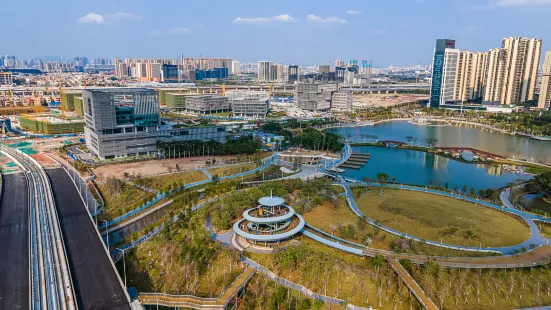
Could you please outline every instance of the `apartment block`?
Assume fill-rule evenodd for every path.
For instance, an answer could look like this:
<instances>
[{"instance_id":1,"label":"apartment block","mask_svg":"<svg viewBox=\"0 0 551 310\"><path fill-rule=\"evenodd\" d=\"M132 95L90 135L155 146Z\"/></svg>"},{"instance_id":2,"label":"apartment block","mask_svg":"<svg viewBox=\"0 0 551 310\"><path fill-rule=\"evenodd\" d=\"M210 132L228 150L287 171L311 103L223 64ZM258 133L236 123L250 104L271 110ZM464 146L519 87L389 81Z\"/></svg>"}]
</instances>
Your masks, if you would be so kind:
<instances>
[{"instance_id":1,"label":"apartment block","mask_svg":"<svg viewBox=\"0 0 551 310\"><path fill-rule=\"evenodd\" d=\"M455 98L453 99L463 102L477 100L482 98L484 94L483 92L486 80L486 70L488 58L488 53L480 52L460 51L457 69L456 88Z\"/></svg>"},{"instance_id":2,"label":"apartment block","mask_svg":"<svg viewBox=\"0 0 551 310\"><path fill-rule=\"evenodd\" d=\"M526 102L534 99L535 87L541 54L542 44L542 39L533 39L517 37L510 37L503 40L500 58L498 71L501 76L491 76L498 81L490 81L486 84L499 83L501 86L496 89L499 93L499 100L501 104L513 104ZM497 94L493 94L493 96L489 96L485 101L496 101Z\"/></svg>"},{"instance_id":3,"label":"apartment block","mask_svg":"<svg viewBox=\"0 0 551 310\"><path fill-rule=\"evenodd\" d=\"M546 109L550 108L551 104L551 51L547 51L545 55L545 59L543 69L543 73L540 91L538 103L538 109Z\"/></svg>"}]
</instances>

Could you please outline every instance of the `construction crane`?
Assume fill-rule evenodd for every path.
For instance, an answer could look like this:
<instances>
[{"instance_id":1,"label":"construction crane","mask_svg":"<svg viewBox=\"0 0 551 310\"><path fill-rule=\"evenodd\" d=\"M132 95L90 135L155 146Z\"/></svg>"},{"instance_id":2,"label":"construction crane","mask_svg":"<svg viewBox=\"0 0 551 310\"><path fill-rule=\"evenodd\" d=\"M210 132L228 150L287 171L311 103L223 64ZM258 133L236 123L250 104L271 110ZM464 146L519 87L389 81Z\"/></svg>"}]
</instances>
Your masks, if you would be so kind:
<instances>
[{"instance_id":1,"label":"construction crane","mask_svg":"<svg viewBox=\"0 0 551 310\"><path fill-rule=\"evenodd\" d=\"M221 88L221 96L226 96L226 87L225 83L221 83L223 84L216 84L216 86L220 86ZM212 88L211 91L212 93Z\"/></svg>"}]
</instances>

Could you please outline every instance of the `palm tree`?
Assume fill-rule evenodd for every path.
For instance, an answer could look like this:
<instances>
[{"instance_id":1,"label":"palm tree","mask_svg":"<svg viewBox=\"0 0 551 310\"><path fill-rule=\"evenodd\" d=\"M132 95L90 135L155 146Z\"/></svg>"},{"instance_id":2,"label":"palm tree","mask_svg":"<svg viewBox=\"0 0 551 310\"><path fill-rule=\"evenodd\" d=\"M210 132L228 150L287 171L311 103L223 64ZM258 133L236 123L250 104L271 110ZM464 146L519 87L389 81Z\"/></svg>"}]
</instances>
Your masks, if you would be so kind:
<instances>
[{"instance_id":1,"label":"palm tree","mask_svg":"<svg viewBox=\"0 0 551 310\"><path fill-rule=\"evenodd\" d=\"M381 190L380 195L384 195L384 186L387 181L388 181L389 177L389 175L383 172L376 174L376 176L378 181L381 185Z\"/></svg>"}]
</instances>

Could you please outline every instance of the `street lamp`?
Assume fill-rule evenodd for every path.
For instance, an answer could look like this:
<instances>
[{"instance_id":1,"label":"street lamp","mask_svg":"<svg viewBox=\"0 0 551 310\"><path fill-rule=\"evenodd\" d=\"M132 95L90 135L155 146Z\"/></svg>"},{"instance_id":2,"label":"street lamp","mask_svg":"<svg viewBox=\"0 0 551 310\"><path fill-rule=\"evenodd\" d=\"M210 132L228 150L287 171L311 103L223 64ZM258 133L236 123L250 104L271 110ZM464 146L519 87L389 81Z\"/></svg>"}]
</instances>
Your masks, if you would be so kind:
<instances>
[{"instance_id":1,"label":"street lamp","mask_svg":"<svg viewBox=\"0 0 551 310\"><path fill-rule=\"evenodd\" d=\"M106 230L106 236L107 240L106 238L107 247L108 255L109 253L109 233L107 223L109 221L105 220L102 220L102 222L105 222Z\"/></svg>"},{"instance_id":2,"label":"street lamp","mask_svg":"<svg viewBox=\"0 0 551 310\"><path fill-rule=\"evenodd\" d=\"M126 275L125 268L125 251L123 249L117 248L115 249L118 250L122 252L123 258L122 256L123 260L123 267L124 279L124 284L126 289L127 287Z\"/></svg>"}]
</instances>

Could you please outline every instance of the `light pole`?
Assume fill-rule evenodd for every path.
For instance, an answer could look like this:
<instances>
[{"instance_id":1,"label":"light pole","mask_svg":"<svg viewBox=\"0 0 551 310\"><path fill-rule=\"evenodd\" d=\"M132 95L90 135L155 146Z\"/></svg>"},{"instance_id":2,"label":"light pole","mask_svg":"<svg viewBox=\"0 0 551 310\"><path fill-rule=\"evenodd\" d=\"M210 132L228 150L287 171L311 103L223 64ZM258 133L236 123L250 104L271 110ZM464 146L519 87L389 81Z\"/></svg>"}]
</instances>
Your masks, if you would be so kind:
<instances>
[{"instance_id":1,"label":"light pole","mask_svg":"<svg viewBox=\"0 0 551 310\"><path fill-rule=\"evenodd\" d=\"M109 221L105 220L102 220L102 222L105 222L106 230L106 236L107 240L106 238L107 247L108 255L109 253L109 233L107 223Z\"/></svg>"},{"instance_id":2,"label":"light pole","mask_svg":"<svg viewBox=\"0 0 551 310\"><path fill-rule=\"evenodd\" d=\"M127 287L126 275L125 268L125 251L122 249L118 248L115 250L118 250L122 252L123 258L122 256L123 260L123 266L124 280L125 290Z\"/></svg>"}]
</instances>

